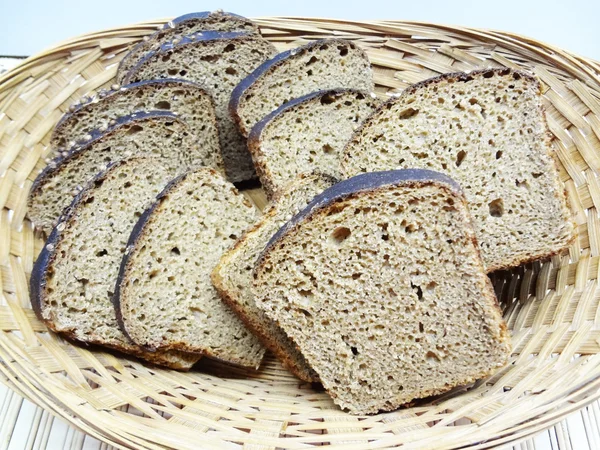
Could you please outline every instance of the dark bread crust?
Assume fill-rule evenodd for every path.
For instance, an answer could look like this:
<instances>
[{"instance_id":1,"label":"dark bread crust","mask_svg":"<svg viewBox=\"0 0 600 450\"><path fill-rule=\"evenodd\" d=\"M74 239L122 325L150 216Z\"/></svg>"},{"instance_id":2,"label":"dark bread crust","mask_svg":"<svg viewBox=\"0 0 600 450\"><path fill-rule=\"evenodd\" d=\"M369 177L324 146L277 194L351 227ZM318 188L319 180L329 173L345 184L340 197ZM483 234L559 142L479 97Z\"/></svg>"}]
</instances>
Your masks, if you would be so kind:
<instances>
[{"instance_id":1,"label":"dark bread crust","mask_svg":"<svg viewBox=\"0 0 600 450\"><path fill-rule=\"evenodd\" d=\"M281 116L287 111L292 110L299 106L325 96L337 96L349 93L353 93L369 98L370 93L358 89L336 88L337 89L320 90L289 101L270 113L253 126L248 136L247 145L253 160L256 171L259 178L269 200L273 200L276 190L272 180L272 176L269 170L259 158L260 152L260 143L264 129L274 120Z\"/></svg>"},{"instance_id":2,"label":"dark bread crust","mask_svg":"<svg viewBox=\"0 0 600 450\"><path fill-rule=\"evenodd\" d=\"M194 88L203 92L210 101L214 108L214 101L209 93L197 83L186 80L174 78L166 78L158 80L146 80L130 84L103 92L94 97L83 98L78 104L73 105L69 111L63 115L53 130L50 141L50 145L54 150L59 148L58 142L59 140L58 134L66 125L82 111L97 103L109 103L113 97L124 91L128 91L136 89L159 88L169 85L179 85L183 88ZM85 141L78 141L75 145L82 145ZM216 127L216 118L213 125Z\"/></svg>"},{"instance_id":3,"label":"dark bread crust","mask_svg":"<svg viewBox=\"0 0 600 450\"><path fill-rule=\"evenodd\" d=\"M226 287L221 276L221 269L229 263L235 255L236 250L243 246L248 239L267 222L273 219L276 213L276 204L280 200L283 193L280 191L263 212L261 218L239 238L231 248L221 258L219 262L211 274L211 280L222 299L240 319L248 329L256 335L264 346L268 349L279 359L283 366L300 379L307 382L318 382L320 377L312 370L307 372L306 368L310 367L306 361L303 366L298 364L298 361L291 357L275 338L275 336L270 335L267 329L252 321L245 310L238 302L234 300L233 295ZM301 174L297 177L301 179L309 176L318 175L330 182L332 185L338 182L337 178L321 173L314 172Z\"/></svg>"},{"instance_id":4,"label":"dark bread crust","mask_svg":"<svg viewBox=\"0 0 600 450\"><path fill-rule=\"evenodd\" d=\"M210 172L214 176L221 176L213 168L201 167L180 175L168 183L166 187L157 195L156 199L153 203L139 218L130 235L126 248L125 254L121 262L113 296L112 301L120 329L129 339L133 340L126 327L123 317L121 288L126 279L127 272L132 263L131 256L139 245L141 240L145 237L145 228L156 219L154 214L163 202L168 198L170 193L182 183L184 183L187 177L199 170ZM186 342L178 341L158 348L147 345L136 343L149 352L173 350L189 353L201 354L215 359L238 365L244 367L248 367L243 361L232 358L225 361L217 355L207 349L203 349L202 351Z\"/></svg>"},{"instance_id":5,"label":"dark bread crust","mask_svg":"<svg viewBox=\"0 0 600 450\"><path fill-rule=\"evenodd\" d=\"M313 48L325 44L334 44L346 45L361 52L364 59L368 61L366 53L357 45L352 41L336 38L323 39L312 41L302 46L278 54L269 60L266 61L258 67L238 84L232 93L229 105L229 111L231 116L234 120L242 134L247 137L250 132L245 126L241 118L238 113L238 108L244 97L262 77L266 76L273 71L279 66L285 64L288 59L301 56Z\"/></svg>"},{"instance_id":6,"label":"dark bread crust","mask_svg":"<svg viewBox=\"0 0 600 450\"><path fill-rule=\"evenodd\" d=\"M362 123L355 131L343 150L341 159L342 161L348 157L350 147L357 143L359 137L365 129L378 120L379 116L397 102L401 101L424 87L446 81L457 82L469 82L476 76L509 76L528 79L541 95L542 91L540 80L533 75L525 71L508 68L487 68L474 70L470 72L458 72L448 73L421 81L408 87L397 97L391 98L382 104L368 117ZM573 217L571 216L574 231L572 237L563 247L550 251L530 254L522 258L516 258L485 269L487 273L511 268L537 260L551 257L555 255L564 253L577 238L577 227ZM557 163L554 156L549 152L552 135L548 128L545 108L541 105L540 112L546 127L546 144L547 154L552 160L556 175L558 172ZM568 196L563 186L563 194L559 200L569 210ZM561 183L557 175L555 179L557 184Z\"/></svg>"},{"instance_id":7,"label":"dark bread crust","mask_svg":"<svg viewBox=\"0 0 600 450\"><path fill-rule=\"evenodd\" d=\"M35 179L30 191L28 201L30 205L32 199L43 187L50 178L63 169L66 162L82 157L86 150L102 139L112 134L121 127L137 122L151 120L162 120L183 122L174 113L167 111L146 111L120 117L116 120L114 125L103 131L97 129L90 132L91 139L84 143L71 148L65 156L58 156L51 161Z\"/></svg>"},{"instance_id":8,"label":"dark bread crust","mask_svg":"<svg viewBox=\"0 0 600 450\"><path fill-rule=\"evenodd\" d=\"M63 238L63 235L57 224L66 223L72 221L79 208L93 192L93 187L104 180L121 165L125 164L129 160L120 160L109 164L106 170L97 174L89 183L73 200L63 213L52 231L34 264L30 279L30 301L37 318L41 321L52 331L63 336L70 341L86 347L97 345L117 351L124 354L141 358L148 362L174 369L189 370L192 365L184 365L165 359L160 354L152 355L132 347L128 348L119 345L109 344L101 340L93 339L85 341L78 339L74 329L68 330L58 329L52 319L44 317L44 311L47 305L47 289L48 274L52 269L56 256L55 251Z\"/></svg>"},{"instance_id":9,"label":"dark bread crust","mask_svg":"<svg viewBox=\"0 0 600 450\"><path fill-rule=\"evenodd\" d=\"M479 273L484 275L485 271L470 218L467 201L461 188L453 179L441 173L425 169L404 169L381 172L372 172L359 175L341 182L328 189L318 196L304 209L283 226L271 239L258 259L254 269L255 279L257 274L268 262L272 250L276 247L283 245L286 237L295 233L300 226L307 225L318 216L327 216L329 212L335 210L336 203L362 195L370 195L393 186L409 186L417 188L429 185L435 185L453 195L463 205L463 209L466 214L465 230L467 239L472 243L477 255ZM502 313L491 282L489 277L485 276L485 285L483 295L492 308L490 312L496 315L500 325L500 342L507 342L511 339L506 325L502 318ZM423 390L420 398L444 393L456 386L446 386L446 388ZM463 385L494 374L496 370L493 368L464 381ZM380 412L394 410L402 406L409 406L410 402L404 405L387 405L381 408ZM337 395L325 386L330 396L335 399ZM353 409L352 414L358 414Z\"/></svg>"},{"instance_id":10,"label":"dark bread crust","mask_svg":"<svg viewBox=\"0 0 600 450\"><path fill-rule=\"evenodd\" d=\"M186 36L179 40L168 42L161 45L159 50L148 52L126 75L123 82L126 84L142 81L137 79L135 75L143 65L157 55L184 47L190 45L194 45L207 42L221 40L226 40L233 41L263 39L260 35L253 34L245 32L228 32L206 31L207 32L198 33Z\"/></svg>"},{"instance_id":11,"label":"dark bread crust","mask_svg":"<svg viewBox=\"0 0 600 450\"><path fill-rule=\"evenodd\" d=\"M219 20L224 18L230 20L238 21L243 24L254 29L254 33L258 34L260 29L250 20L242 16L228 12L218 11L204 11L200 12L189 13L178 17L166 23L156 31L148 36L147 39L141 41L132 48L124 57L119 64L117 72L117 81L124 79L129 69L135 65L128 64L131 59L144 53L149 46L166 35L165 31L178 28L178 26L186 23L192 21L204 22L208 23L214 20Z\"/></svg>"}]
</instances>

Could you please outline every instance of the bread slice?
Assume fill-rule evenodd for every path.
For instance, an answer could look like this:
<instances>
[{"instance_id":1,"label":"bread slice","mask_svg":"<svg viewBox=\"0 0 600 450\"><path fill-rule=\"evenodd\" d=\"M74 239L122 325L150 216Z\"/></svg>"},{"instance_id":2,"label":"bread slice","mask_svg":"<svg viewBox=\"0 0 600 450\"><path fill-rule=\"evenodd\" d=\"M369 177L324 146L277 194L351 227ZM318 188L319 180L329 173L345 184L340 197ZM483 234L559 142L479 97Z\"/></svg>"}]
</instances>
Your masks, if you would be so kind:
<instances>
[{"instance_id":1,"label":"bread slice","mask_svg":"<svg viewBox=\"0 0 600 450\"><path fill-rule=\"evenodd\" d=\"M209 11L192 13L180 16L167 23L158 30L133 47L120 62L117 74L117 82L122 83L128 72L149 52L159 50L162 45L175 39L181 39L182 37L204 31L236 32L259 33L258 27L253 22L246 18L235 14L225 12L219 11L207 12Z\"/></svg>"},{"instance_id":2,"label":"bread slice","mask_svg":"<svg viewBox=\"0 0 600 450\"><path fill-rule=\"evenodd\" d=\"M74 200L52 232L34 266L31 279L31 301L38 318L47 324L50 329L82 343L101 345L140 357L154 363L176 368L189 368L199 359L198 355L184 354L180 352L147 352L130 341L119 329L112 300L119 267L130 232L140 215L170 179L170 171L155 158L133 158L112 164L106 171L98 175Z\"/></svg>"},{"instance_id":3,"label":"bread slice","mask_svg":"<svg viewBox=\"0 0 600 450\"><path fill-rule=\"evenodd\" d=\"M72 107L70 112L63 116L53 131L50 142L54 155L58 156L76 145L80 145L86 142L86 137L94 130L106 130L117 118L135 113L157 110L171 111L187 124L194 135L198 145L200 162L223 172L224 168L220 148L214 106L211 96L197 84L189 81L174 79L164 79L139 82L108 91L104 91L94 97L86 98L79 104Z\"/></svg>"},{"instance_id":4,"label":"bread slice","mask_svg":"<svg viewBox=\"0 0 600 450\"><path fill-rule=\"evenodd\" d=\"M368 92L351 89L335 89L324 91L318 91L288 102L269 114L253 127L248 139L248 146L263 187L270 198L299 173L314 170L339 177L339 162L341 151L361 122L374 111L380 102Z\"/></svg>"},{"instance_id":5,"label":"bread slice","mask_svg":"<svg viewBox=\"0 0 600 450\"><path fill-rule=\"evenodd\" d=\"M334 184L336 180L328 175L314 173L312 174L300 174L281 191L276 200L265 209L260 220L241 237L232 248L223 255L212 273L212 282L222 298L271 352L295 375L302 380L310 382L318 381L318 377L292 342L283 331L256 306L252 291L252 272L255 262L269 240L283 223L306 206L318 194Z\"/></svg>"},{"instance_id":6,"label":"bread slice","mask_svg":"<svg viewBox=\"0 0 600 450\"><path fill-rule=\"evenodd\" d=\"M347 177L363 172L400 168L425 168L439 170L453 177L465 190L485 265L488 272L513 266L560 252L573 242L576 230L551 154L550 137L543 110L539 81L528 74L510 69L486 69L469 73L448 74L419 83L407 89L396 99L391 100L366 120L345 148L341 164L343 174Z\"/></svg>"},{"instance_id":7,"label":"bread slice","mask_svg":"<svg viewBox=\"0 0 600 450\"><path fill-rule=\"evenodd\" d=\"M110 162L136 155L151 155L163 157L176 172L181 172L200 163L203 155L196 145L195 138L187 125L169 111L142 113L121 117L106 131L96 130L92 131L88 142L72 148L66 157L54 159L36 179L31 189L28 200L28 216L35 225L48 233L54 225L64 208L68 206L77 193L99 172L105 169Z\"/></svg>"},{"instance_id":8,"label":"bread slice","mask_svg":"<svg viewBox=\"0 0 600 450\"><path fill-rule=\"evenodd\" d=\"M228 177L233 182L248 180L256 177L251 158L246 146L245 139L240 135L227 110L227 106L233 88L256 67L277 53L274 46L256 34L236 33L222 33L210 31L191 35L167 44L163 44L160 49L146 54L128 74L125 83L136 82L149 79L161 79L175 76L197 82L207 90L214 98L222 152Z\"/></svg>"},{"instance_id":9,"label":"bread slice","mask_svg":"<svg viewBox=\"0 0 600 450\"><path fill-rule=\"evenodd\" d=\"M258 368L265 350L257 339L221 300L211 283L210 274L220 257L257 218L257 211L235 188L212 169L201 168L182 175L167 186L154 203L143 215L133 230L121 266L114 301L121 327L135 342L149 349L176 350L200 353L244 366Z\"/></svg>"},{"instance_id":10,"label":"bread slice","mask_svg":"<svg viewBox=\"0 0 600 450\"><path fill-rule=\"evenodd\" d=\"M364 51L353 42L339 39L327 39L314 41L300 47L281 53L258 67L236 87L232 94L229 109L243 135L248 136L253 126L270 113L288 101L316 91L338 88L352 88L371 92L374 88L373 77L370 63Z\"/></svg>"},{"instance_id":11,"label":"bread slice","mask_svg":"<svg viewBox=\"0 0 600 450\"><path fill-rule=\"evenodd\" d=\"M275 234L257 262L254 285L256 303L294 340L336 404L355 414L367 414L392 410L415 399L437 394L487 376L506 363L510 350L509 338L491 283L485 273L471 224L467 205L459 186L447 176L429 170L403 170L364 174L339 183L321 194Z\"/></svg>"}]
</instances>

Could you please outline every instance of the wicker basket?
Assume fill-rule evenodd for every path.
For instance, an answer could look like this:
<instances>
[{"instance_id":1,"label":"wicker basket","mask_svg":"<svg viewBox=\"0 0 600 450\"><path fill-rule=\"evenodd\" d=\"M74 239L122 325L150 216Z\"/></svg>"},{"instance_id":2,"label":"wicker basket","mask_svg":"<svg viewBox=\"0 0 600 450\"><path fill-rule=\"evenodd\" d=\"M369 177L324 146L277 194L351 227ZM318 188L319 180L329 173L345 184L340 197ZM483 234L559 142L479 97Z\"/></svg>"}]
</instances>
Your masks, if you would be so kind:
<instances>
[{"instance_id":1,"label":"wicker basket","mask_svg":"<svg viewBox=\"0 0 600 450\"><path fill-rule=\"evenodd\" d=\"M400 91L410 84L441 73L493 66L521 67L536 74L543 82L549 124L559 167L579 228L579 238L567 255L492 276L513 336L514 350L510 365L493 377L407 409L368 417L351 416L340 411L324 392L300 383L269 357L259 372L232 369L206 360L199 369L187 374L147 367L138 361L72 345L47 331L30 310L27 279L43 242L26 218L26 196L38 171L44 166L50 130L73 101L112 83L117 64L129 45L154 30L159 23L149 23L95 33L73 39L28 60L0 78L0 278L0 378L19 393L95 437L118 446L136 448L197 448L298 449L324 445L339 448L484 448L522 439L539 431L600 396L600 291L598 284L600 265L600 180L600 64L526 38L506 33L403 22L350 22L316 19L269 18L257 20L264 35L281 50L297 45L303 40L334 36L359 41L374 64L377 92L383 97ZM265 203L261 191L248 192L258 203Z\"/></svg>"}]
</instances>

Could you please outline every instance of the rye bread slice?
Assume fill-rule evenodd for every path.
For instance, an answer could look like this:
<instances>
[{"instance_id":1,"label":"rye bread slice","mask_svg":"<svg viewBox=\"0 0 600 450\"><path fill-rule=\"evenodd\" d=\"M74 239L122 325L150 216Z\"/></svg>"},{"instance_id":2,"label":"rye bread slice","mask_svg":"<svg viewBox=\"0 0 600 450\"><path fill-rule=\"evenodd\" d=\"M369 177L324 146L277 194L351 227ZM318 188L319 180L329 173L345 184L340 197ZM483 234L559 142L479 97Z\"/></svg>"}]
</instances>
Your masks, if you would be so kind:
<instances>
[{"instance_id":1,"label":"rye bread slice","mask_svg":"<svg viewBox=\"0 0 600 450\"><path fill-rule=\"evenodd\" d=\"M472 72L447 74L417 84L405 90L398 98L390 100L364 122L345 148L341 164L343 174L347 177L363 172L402 168L425 168L439 170L454 178L464 188L487 272L515 266L528 261L551 256L566 249L575 238L576 230L551 153L550 135L544 114L539 80L526 73L509 69L486 69Z\"/></svg>"},{"instance_id":2,"label":"rye bread slice","mask_svg":"<svg viewBox=\"0 0 600 450\"><path fill-rule=\"evenodd\" d=\"M223 171L224 167L220 147L213 98L197 84L190 81L175 79L145 81L131 84L108 91L101 91L97 96L85 98L78 104L72 106L69 112L64 115L56 126L51 136L50 145L53 150L52 156L61 156L72 147L86 142L93 130L106 130L120 117L142 112L164 110L174 113L189 126L191 132L195 135L199 153L198 158L202 164Z\"/></svg>"},{"instance_id":3,"label":"rye bread slice","mask_svg":"<svg viewBox=\"0 0 600 450\"><path fill-rule=\"evenodd\" d=\"M214 285L221 297L260 340L283 364L286 368L303 381L315 382L319 379L294 344L277 324L266 316L264 312L256 306L252 291L252 272L257 259L267 243L283 223L301 210L318 194L333 185L337 180L330 176L318 173L300 174L281 190L277 198L264 211L259 221L252 227L222 256L211 277Z\"/></svg>"},{"instance_id":4,"label":"rye bread slice","mask_svg":"<svg viewBox=\"0 0 600 450\"><path fill-rule=\"evenodd\" d=\"M157 198L155 202L142 216L131 233L125 256L121 264L118 283L113 300L121 328L135 342L149 349L178 350L199 353L243 366L258 368L265 351L258 340L220 299L210 280L210 274L221 256L256 219L258 211L235 188L212 169L201 168L185 174L172 181Z\"/></svg>"},{"instance_id":5,"label":"rye bread slice","mask_svg":"<svg viewBox=\"0 0 600 450\"><path fill-rule=\"evenodd\" d=\"M108 163L136 155L147 155L163 157L174 171L174 175L184 171L201 161L195 139L187 124L179 119L172 113L165 111L152 111L118 118L112 126L105 131L95 130L90 133L90 140L83 144L73 147L66 156L54 159L38 176L32 186L28 199L28 216L36 226L49 233L63 210L86 184L99 172L106 169Z\"/></svg>"},{"instance_id":6,"label":"rye bread slice","mask_svg":"<svg viewBox=\"0 0 600 450\"><path fill-rule=\"evenodd\" d=\"M153 363L179 369L189 369L201 356L175 352L148 352L133 343L120 331L112 301L119 267L131 229L141 214L170 179L170 171L159 161L153 158L133 158L111 164L107 170L99 174L72 202L60 219L35 263L30 282L32 306L38 317L52 330L80 343L100 345L139 357Z\"/></svg>"},{"instance_id":7,"label":"rye bread slice","mask_svg":"<svg viewBox=\"0 0 600 450\"><path fill-rule=\"evenodd\" d=\"M368 414L392 410L415 399L437 394L487 376L505 364L510 352L509 336L490 282L484 271L465 199L457 183L439 172L408 169L365 174L340 182L318 196L275 234L257 262L254 285L256 303L294 340L336 404L355 414Z\"/></svg>"},{"instance_id":8,"label":"rye bread slice","mask_svg":"<svg viewBox=\"0 0 600 450\"><path fill-rule=\"evenodd\" d=\"M270 113L289 101L316 91L340 88L351 88L371 92L374 88L371 65L364 51L353 42L340 39L327 39L314 41L300 47L281 53L258 67L236 87L231 96L229 107L230 112L242 134L247 137L253 126Z\"/></svg>"},{"instance_id":9,"label":"rye bread slice","mask_svg":"<svg viewBox=\"0 0 600 450\"><path fill-rule=\"evenodd\" d=\"M364 119L374 111L380 103L374 94L353 89L336 89L324 91L318 91L288 102L269 114L254 126L248 138L248 146L263 187L270 198L298 174L313 170L339 177L339 163L341 152L353 133Z\"/></svg>"},{"instance_id":10,"label":"rye bread slice","mask_svg":"<svg viewBox=\"0 0 600 450\"><path fill-rule=\"evenodd\" d=\"M211 12L198 12L182 15L168 22L151 35L147 36L130 50L120 62L117 74L117 82L123 82L127 74L148 52L159 50L162 44L196 33L206 31L233 32L259 33L258 27L250 19L234 14L219 10Z\"/></svg>"},{"instance_id":11,"label":"rye bread slice","mask_svg":"<svg viewBox=\"0 0 600 450\"><path fill-rule=\"evenodd\" d=\"M174 76L196 82L206 89L214 99L222 152L229 181L237 182L251 179L255 177L254 167L244 139L239 133L228 112L227 107L231 93L236 85L256 67L276 54L275 47L259 35L233 32L223 33L210 31L195 34L161 45L160 49L146 54L126 76L125 83L137 82L143 80L168 78Z\"/></svg>"}]
</instances>

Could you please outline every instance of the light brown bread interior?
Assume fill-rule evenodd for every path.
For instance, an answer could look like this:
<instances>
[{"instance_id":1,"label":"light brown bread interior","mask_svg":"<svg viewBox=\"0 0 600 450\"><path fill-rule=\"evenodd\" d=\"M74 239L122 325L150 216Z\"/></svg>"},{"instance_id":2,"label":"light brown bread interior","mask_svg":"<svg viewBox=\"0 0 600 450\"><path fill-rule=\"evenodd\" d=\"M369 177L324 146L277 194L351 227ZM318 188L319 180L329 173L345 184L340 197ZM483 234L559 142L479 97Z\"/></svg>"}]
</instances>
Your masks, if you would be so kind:
<instances>
[{"instance_id":1,"label":"light brown bread interior","mask_svg":"<svg viewBox=\"0 0 600 450\"><path fill-rule=\"evenodd\" d=\"M248 327L275 356L295 375L305 381L311 382L318 381L318 377L308 364L295 345L275 322L268 318L264 312L256 306L252 290L252 272L257 259L267 243L283 223L306 206L312 198L335 183L335 179L327 175L313 173L299 175L284 187L276 200L265 209L260 220L241 237L232 248L223 255L212 273L213 284L223 299L236 313Z\"/></svg>"},{"instance_id":2,"label":"light brown bread interior","mask_svg":"<svg viewBox=\"0 0 600 450\"><path fill-rule=\"evenodd\" d=\"M59 156L75 145L85 143L85 137L94 130L108 129L117 118L130 115L136 112L158 110L173 112L188 125L196 140L198 151L193 164L212 167L220 171L224 170L220 147L214 107L211 96L203 89L196 85L178 80L162 80L162 81L130 85L87 99L63 117L53 132L50 143L53 150L52 156Z\"/></svg>"},{"instance_id":3,"label":"light brown bread interior","mask_svg":"<svg viewBox=\"0 0 600 450\"><path fill-rule=\"evenodd\" d=\"M242 133L247 136L254 125L268 114L287 102L315 91L339 88L351 88L371 92L374 87L371 66L366 54L355 43L338 39L322 40L318 45L310 44L291 51L290 56L261 73L243 93L235 110L238 125Z\"/></svg>"},{"instance_id":4,"label":"light brown bread interior","mask_svg":"<svg viewBox=\"0 0 600 450\"><path fill-rule=\"evenodd\" d=\"M188 368L200 359L200 355L187 355L180 352L147 352L129 340L119 329L112 301L120 263L132 228L144 210L169 181L171 173L160 161L152 158L134 158L116 164L100 176L78 196L76 203L69 208L66 215L62 216L57 229L46 247L52 249L51 263L47 267L45 273L46 284L42 295L40 308L43 316L53 330L85 343L102 345L134 355L155 363L178 368Z\"/></svg>"},{"instance_id":5,"label":"light brown bread interior","mask_svg":"<svg viewBox=\"0 0 600 450\"><path fill-rule=\"evenodd\" d=\"M205 88L213 97L219 130L221 147L227 175L230 181L235 182L247 180L255 177L254 167L244 139L239 133L228 112L227 107L232 90L238 83L256 67L274 55L276 51L272 44L257 35L247 35L233 39L192 39L188 42L177 44L172 48L154 52L146 56L128 75L127 82L167 78L175 76L196 82Z\"/></svg>"},{"instance_id":6,"label":"light brown bread interior","mask_svg":"<svg viewBox=\"0 0 600 450\"><path fill-rule=\"evenodd\" d=\"M112 128L95 140L72 149L67 158L54 160L36 179L28 198L28 216L35 225L48 233L52 228L65 207L68 206L77 193L98 173L105 169L110 162L136 155L150 155L163 157L173 171L173 176L192 166L196 147L195 139L185 123L172 117L147 117L139 120L132 120Z\"/></svg>"},{"instance_id":7,"label":"light brown bread interior","mask_svg":"<svg viewBox=\"0 0 600 450\"><path fill-rule=\"evenodd\" d=\"M464 198L443 184L433 183L409 183L357 193L330 203L325 203L291 228L265 251L256 269L254 286L257 305L276 321L297 344L336 404L356 414L367 414L395 409L414 399L444 392L455 386L472 382L489 374L506 363L510 348L507 332L490 283L483 269Z\"/></svg>"},{"instance_id":8,"label":"light brown bread interior","mask_svg":"<svg viewBox=\"0 0 600 450\"><path fill-rule=\"evenodd\" d=\"M543 113L539 82L525 73L505 69L480 71L469 74L452 74L408 88L397 100L389 102L369 118L348 144L342 159L342 172L347 177L363 172L402 168L427 168L448 174L462 185L468 200L484 262L488 271L511 267L562 251L572 242L576 231L552 157L548 130Z\"/></svg>"},{"instance_id":9,"label":"light brown bread interior","mask_svg":"<svg viewBox=\"0 0 600 450\"><path fill-rule=\"evenodd\" d=\"M256 129L251 132L248 143L262 186L270 198L297 175L303 172L316 170L339 178L339 164L341 152L353 133L367 116L373 112L380 102L366 91L348 90L323 91L289 107L283 106L258 124Z\"/></svg>"},{"instance_id":10,"label":"light brown bread interior","mask_svg":"<svg viewBox=\"0 0 600 450\"><path fill-rule=\"evenodd\" d=\"M220 299L210 280L210 274L220 257L257 218L257 211L233 186L211 169L198 169L177 180L165 190L147 217L138 225L131 238L127 256L122 265L118 301L124 327L128 335L138 344L155 349L167 349L197 352L240 365L257 368L262 360L264 349L258 340Z\"/></svg>"},{"instance_id":11,"label":"light brown bread interior","mask_svg":"<svg viewBox=\"0 0 600 450\"><path fill-rule=\"evenodd\" d=\"M148 52L159 50L161 45L182 37L192 34L204 31L222 31L226 32L235 31L254 33L258 33L258 28L253 22L246 18L221 11L213 11L205 16L187 17L183 21L181 17L172 22L167 23L154 33L133 47L120 63L117 74L117 81L122 83L128 73Z\"/></svg>"}]
</instances>

